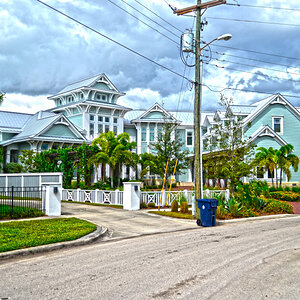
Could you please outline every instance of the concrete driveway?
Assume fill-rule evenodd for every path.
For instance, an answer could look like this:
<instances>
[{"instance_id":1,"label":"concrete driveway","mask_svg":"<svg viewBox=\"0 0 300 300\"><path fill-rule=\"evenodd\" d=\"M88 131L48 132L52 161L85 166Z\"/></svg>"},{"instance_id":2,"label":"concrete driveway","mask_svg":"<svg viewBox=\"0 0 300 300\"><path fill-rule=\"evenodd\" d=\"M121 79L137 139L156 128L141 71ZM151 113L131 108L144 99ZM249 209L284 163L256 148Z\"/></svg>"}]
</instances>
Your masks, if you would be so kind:
<instances>
[{"instance_id":1,"label":"concrete driveway","mask_svg":"<svg viewBox=\"0 0 300 300\"><path fill-rule=\"evenodd\" d=\"M77 203L70 203L62 202L62 216L72 216L84 219L98 225L103 226L108 228L109 238L116 239L134 237L147 234L162 233L191 229L198 229L198 227L195 220L186 220L163 217L156 215L150 214L145 211L128 211L115 208L98 206L94 206Z\"/></svg>"}]
</instances>

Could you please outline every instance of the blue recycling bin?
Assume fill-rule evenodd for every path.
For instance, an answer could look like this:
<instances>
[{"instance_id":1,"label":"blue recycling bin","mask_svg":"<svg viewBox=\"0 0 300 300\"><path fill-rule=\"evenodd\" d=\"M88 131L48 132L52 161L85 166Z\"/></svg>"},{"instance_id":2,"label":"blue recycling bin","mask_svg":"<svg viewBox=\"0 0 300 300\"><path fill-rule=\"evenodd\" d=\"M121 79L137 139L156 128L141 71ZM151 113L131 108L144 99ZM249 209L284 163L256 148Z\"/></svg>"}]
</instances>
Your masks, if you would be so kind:
<instances>
[{"instance_id":1,"label":"blue recycling bin","mask_svg":"<svg viewBox=\"0 0 300 300\"><path fill-rule=\"evenodd\" d=\"M200 211L200 219L197 220L197 225L207 227L216 226L216 210L218 206L218 200L216 199L197 199L198 207Z\"/></svg>"}]
</instances>

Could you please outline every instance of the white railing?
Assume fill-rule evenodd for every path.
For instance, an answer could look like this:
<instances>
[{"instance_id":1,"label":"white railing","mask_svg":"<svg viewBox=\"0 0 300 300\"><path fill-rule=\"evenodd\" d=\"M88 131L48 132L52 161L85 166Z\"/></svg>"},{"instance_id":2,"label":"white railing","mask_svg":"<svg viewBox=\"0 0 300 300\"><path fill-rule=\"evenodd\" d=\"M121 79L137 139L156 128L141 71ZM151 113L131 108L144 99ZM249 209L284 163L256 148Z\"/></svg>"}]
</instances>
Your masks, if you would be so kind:
<instances>
[{"instance_id":1,"label":"white railing","mask_svg":"<svg viewBox=\"0 0 300 300\"><path fill-rule=\"evenodd\" d=\"M213 198L217 196L223 195L227 201L230 197L230 193L229 189L223 190L213 190L206 189L203 193L204 197L209 198Z\"/></svg>"},{"instance_id":2,"label":"white railing","mask_svg":"<svg viewBox=\"0 0 300 300\"><path fill-rule=\"evenodd\" d=\"M68 201L81 202L86 202L99 204L118 205L123 205L123 191L115 190L116 191L96 190L91 190L71 189L63 189L62 194L62 200Z\"/></svg>"},{"instance_id":3,"label":"white railing","mask_svg":"<svg viewBox=\"0 0 300 300\"><path fill-rule=\"evenodd\" d=\"M179 202L182 196L186 199L189 204L193 204L192 203L194 199L195 195L194 191L189 191L186 190L182 191L174 191L170 192L169 199L168 196L168 191L162 191L164 192L158 191L153 191L141 192L141 203L145 203L148 204L151 202L155 203L156 207L160 204L159 203L161 197L161 205L165 205L168 199L168 205L169 204L170 204L175 200Z\"/></svg>"}]
</instances>

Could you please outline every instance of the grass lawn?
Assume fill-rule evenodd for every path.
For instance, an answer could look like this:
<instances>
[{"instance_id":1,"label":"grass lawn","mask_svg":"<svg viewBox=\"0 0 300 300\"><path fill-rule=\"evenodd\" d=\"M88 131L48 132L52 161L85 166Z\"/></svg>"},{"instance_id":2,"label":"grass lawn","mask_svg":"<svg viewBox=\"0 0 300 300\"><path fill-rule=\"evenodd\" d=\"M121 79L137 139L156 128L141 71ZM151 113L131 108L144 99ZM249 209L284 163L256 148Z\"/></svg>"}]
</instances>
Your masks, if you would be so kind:
<instances>
[{"instance_id":1,"label":"grass lawn","mask_svg":"<svg viewBox=\"0 0 300 300\"><path fill-rule=\"evenodd\" d=\"M62 202L69 203L81 204L95 206L111 207L114 208L123 209L123 206L122 205L118 205L102 204L96 203L86 202L82 202L70 201L62 200Z\"/></svg>"},{"instance_id":2,"label":"grass lawn","mask_svg":"<svg viewBox=\"0 0 300 300\"><path fill-rule=\"evenodd\" d=\"M55 219L36 220L28 221L17 221L0 223L0 252L15 250L43 245L65 241L69 241L74 240L83 236L96 230L97 226L89 222L75 218L59 218Z\"/></svg>"},{"instance_id":3,"label":"grass lawn","mask_svg":"<svg viewBox=\"0 0 300 300\"><path fill-rule=\"evenodd\" d=\"M28 218L39 217L45 215L41 210L36 209L32 208L28 208L19 206L14 206L13 208L13 212L11 212L11 205L4 205L0 204L0 220L3 219L13 219Z\"/></svg>"},{"instance_id":4,"label":"grass lawn","mask_svg":"<svg viewBox=\"0 0 300 300\"><path fill-rule=\"evenodd\" d=\"M187 219L195 219L195 218L190 210L189 213L185 214L179 212L163 211L149 211L149 213L165 216L176 218Z\"/></svg>"}]
</instances>

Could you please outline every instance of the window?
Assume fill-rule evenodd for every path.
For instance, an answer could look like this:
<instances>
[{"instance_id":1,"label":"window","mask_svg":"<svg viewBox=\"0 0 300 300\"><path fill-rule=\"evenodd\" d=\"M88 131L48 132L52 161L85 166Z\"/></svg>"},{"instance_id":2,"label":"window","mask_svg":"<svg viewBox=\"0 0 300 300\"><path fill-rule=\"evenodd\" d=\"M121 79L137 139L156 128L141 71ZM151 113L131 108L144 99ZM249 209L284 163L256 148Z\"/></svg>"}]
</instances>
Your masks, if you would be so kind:
<instances>
[{"instance_id":1,"label":"window","mask_svg":"<svg viewBox=\"0 0 300 300\"><path fill-rule=\"evenodd\" d=\"M258 167L257 170L257 178L264 178L264 171L263 167Z\"/></svg>"},{"instance_id":2,"label":"window","mask_svg":"<svg viewBox=\"0 0 300 300\"><path fill-rule=\"evenodd\" d=\"M103 117L102 116L98 116L98 122L103 122Z\"/></svg>"},{"instance_id":3,"label":"window","mask_svg":"<svg viewBox=\"0 0 300 300\"><path fill-rule=\"evenodd\" d=\"M90 123L90 135L93 135L94 133L94 124L92 123Z\"/></svg>"},{"instance_id":4,"label":"window","mask_svg":"<svg viewBox=\"0 0 300 300\"><path fill-rule=\"evenodd\" d=\"M154 127L150 127L150 142L153 142L155 137L155 128Z\"/></svg>"},{"instance_id":5,"label":"window","mask_svg":"<svg viewBox=\"0 0 300 300\"><path fill-rule=\"evenodd\" d=\"M98 134L104 133L103 132L103 125L102 124L98 124Z\"/></svg>"},{"instance_id":6,"label":"window","mask_svg":"<svg viewBox=\"0 0 300 300\"><path fill-rule=\"evenodd\" d=\"M106 101L106 95L102 95L102 101Z\"/></svg>"},{"instance_id":7,"label":"window","mask_svg":"<svg viewBox=\"0 0 300 300\"><path fill-rule=\"evenodd\" d=\"M144 126L142 129L142 133L141 140L142 142L146 142L146 129Z\"/></svg>"},{"instance_id":8,"label":"window","mask_svg":"<svg viewBox=\"0 0 300 300\"><path fill-rule=\"evenodd\" d=\"M113 121L116 125L118 122L118 118L113 118Z\"/></svg>"},{"instance_id":9,"label":"window","mask_svg":"<svg viewBox=\"0 0 300 300\"><path fill-rule=\"evenodd\" d=\"M110 118L109 117L105 117L105 122L108 123L110 122Z\"/></svg>"},{"instance_id":10,"label":"window","mask_svg":"<svg viewBox=\"0 0 300 300\"><path fill-rule=\"evenodd\" d=\"M283 132L283 118L281 117L273 117L273 130L277 133L282 134Z\"/></svg>"},{"instance_id":11,"label":"window","mask_svg":"<svg viewBox=\"0 0 300 300\"><path fill-rule=\"evenodd\" d=\"M10 153L10 162L13 163L18 163L18 150L11 150Z\"/></svg>"},{"instance_id":12,"label":"window","mask_svg":"<svg viewBox=\"0 0 300 300\"><path fill-rule=\"evenodd\" d=\"M193 146L193 132L191 131L187 131L186 140L186 145L189 146Z\"/></svg>"},{"instance_id":13,"label":"window","mask_svg":"<svg viewBox=\"0 0 300 300\"><path fill-rule=\"evenodd\" d=\"M110 131L109 128L110 130L109 125L105 125L105 131L106 133Z\"/></svg>"},{"instance_id":14,"label":"window","mask_svg":"<svg viewBox=\"0 0 300 300\"><path fill-rule=\"evenodd\" d=\"M114 134L117 135L118 131L118 127L116 126L114 126L113 129Z\"/></svg>"},{"instance_id":15,"label":"window","mask_svg":"<svg viewBox=\"0 0 300 300\"><path fill-rule=\"evenodd\" d=\"M90 115L90 121L94 121L94 115Z\"/></svg>"}]
</instances>

